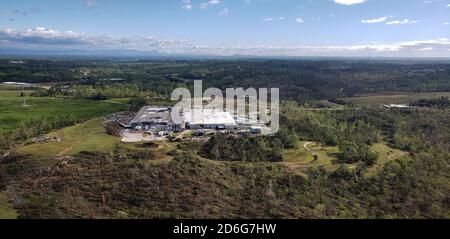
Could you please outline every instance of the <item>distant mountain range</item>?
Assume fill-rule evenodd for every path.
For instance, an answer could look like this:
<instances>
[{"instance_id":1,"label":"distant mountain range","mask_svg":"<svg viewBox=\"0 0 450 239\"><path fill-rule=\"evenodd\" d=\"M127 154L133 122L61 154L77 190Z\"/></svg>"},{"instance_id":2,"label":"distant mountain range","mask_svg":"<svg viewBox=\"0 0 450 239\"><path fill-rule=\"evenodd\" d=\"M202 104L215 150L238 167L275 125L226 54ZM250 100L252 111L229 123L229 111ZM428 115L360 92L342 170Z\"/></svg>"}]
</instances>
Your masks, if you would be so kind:
<instances>
[{"instance_id":1,"label":"distant mountain range","mask_svg":"<svg viewBox=\"0 0 450 239\"><path fill-rule=\"evenodd\" d=\"M0 48L0 56L16 56L31 57L33 56L38 57L42 56L69 57L102 57L135 58L178 59L201 59L205 60L216 59L225 59L229 60L238 59L266 59L289 60L299 60L303 59L308 60L321 60L344 59L352 59L361 60L365 59L388 60L406 60L416 59L421 60L442 60L446 62L450 60L449 58L428 58L424 57L420 58L414 57L364 57L342 56L263 56L243 55L237 54L229 56L207 55L170 54L153 51L127 50L94 50L72 49L63 49L59 50L51 49L45 49L41 50L35 49L9 48Z\"/></svg>"},{"instance_id":2,"label":"distant mountain range","mask_svg":"<svg viewBox=\"0 0 450 239\"><path fill-rule=\"evenodd\" d=\"M268 58L266 57L259 57L238 55L230 56L199 55L175 54L171 54L163 53L156 51L149 51L127 50L87 50L73 49L51 50L47 49L43 50L31 49L7 48L0 48L0 56L60 56L101 57L121 57L154 58L163 58L186 59L219 59L242 58Z\"/></svg>"}]
</instances>

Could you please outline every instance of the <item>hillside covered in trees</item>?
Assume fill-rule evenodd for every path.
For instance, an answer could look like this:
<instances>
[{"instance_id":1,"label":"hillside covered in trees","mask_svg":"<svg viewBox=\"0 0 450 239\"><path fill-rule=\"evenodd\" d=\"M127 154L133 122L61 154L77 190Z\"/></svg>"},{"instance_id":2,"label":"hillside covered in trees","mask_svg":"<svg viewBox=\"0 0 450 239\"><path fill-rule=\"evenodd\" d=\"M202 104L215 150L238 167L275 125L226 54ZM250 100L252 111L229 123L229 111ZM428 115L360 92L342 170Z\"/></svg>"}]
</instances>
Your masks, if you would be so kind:
<instances>
[{"instance_id":1,"label":"hillside covered in trees","mask_svg":"<svg viewBox=\"0 0 450 239\"><path fill-rule=\"evenodd\" d=\"M56 102L76 102L79 115L58 108L58 114L48 119L37 114L17 125L12 123L0 133L0 193L10 195L9 203L19 218L450 218L450 112L448 97L431 97L411 100L409 109L385 108L380 104L353 103L349 97L362 95L369 97L387 92L397 93L383 95L389 100L410 92L450 92L450 63L445 61L303 59L299 60L187 60L103 59L29 58L19 65L9 65L8 60L0 60L0 81L30 82L35 85L25 93L29 100L43 100L53 107ZM167 99L172 89L182 86L191 87L195 79L202 79L205 87L279 87L282 94L280 132L270 136L218 134L206 140L191 140L145 144L123 144L107 133L101 117L116 111L135 110L146 104L173 104ZM32 150L23 150L30 138L73 125L71 129L56 131L69 141L55 147L71 146L53 155L38 149L49 149L52 145L38 145ZM0 109L7 113L19 107L17 102L23 102L18 90L3 90L4 102ZM83 150L72 149L83 142L80 134L95 141L95 145L103 145L107 151L97 151L83 144ZM312 148L307 145L315 145L322 151Z\"/></svg>"}]
</instances>

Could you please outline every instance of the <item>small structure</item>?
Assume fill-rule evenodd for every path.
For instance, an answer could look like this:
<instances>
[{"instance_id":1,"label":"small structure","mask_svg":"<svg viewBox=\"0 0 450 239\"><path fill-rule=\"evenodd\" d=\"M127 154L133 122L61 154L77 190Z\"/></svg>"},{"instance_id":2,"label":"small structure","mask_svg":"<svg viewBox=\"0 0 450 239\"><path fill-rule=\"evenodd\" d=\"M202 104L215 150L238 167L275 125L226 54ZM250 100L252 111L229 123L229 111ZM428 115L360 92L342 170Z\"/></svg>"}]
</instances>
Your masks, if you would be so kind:
<instances>
[{"instance_id":1,"label":"small structure","mask_svg":"<svg viewBox=\"0 0 450 239\"><path fill-rule=\"evenodd\" d=\"M34 140L35 143L42 143L55 142L59 142L63 139L61 137L55 136L37 136L39 137L35 137Z\"/></svg>"},{"instance_id":2,"label":"small structure","mask_svg":"<svg viewBox=\"0 0 450 239\"><path fill-rule=\"evenodd\" d=\"M21 60L13 60L9 61L9 64L25 64L25 62Z\"/></svg>"},{"instance_id":3,"label":"small structure","mask_svg":"<svg viewBox=\"0 0 450 239\"><path fill-rule=\"evenodd\" d=\"M199 129L192 132L193 137L194 136L205 136L206 134L206 130L202 129Z\"/></svg>"},{"instance_id":4,"label":"small structure","mask_svg":"<svg viewBox=\"0 0 450 239\"><path fill-rule=\"evenodd\" d=\"M158 137L159 135L160 137L169 135L171 133L168 131L159 131L158 133Z\"/></svg>"},{"instance_id":5,"label":"small structure","mask_svg":"<svg viewBox=\"0 0 450 239\"><path fill-rule=\"evenodd\" d=\"M20 87L33 87L33 84L21 82L0 82L3 84L11 86Z\"/></svg>"},{"instance_id":6,"label":"small structure","mask_svg":"<svg viewBox=\"0 0 450 239\"><path fill-rule=\"evenodd\" d=\"M262 127L258 126L253 126L250 128L250 132L253 134L261 134L262 132Z\"/></svg>"},{"instance_id":7,"label":"small structure","mask_svg":"<svg viewBox=\"0 0 450 239\"><path fill-rule=\"evenodd\" d=\"M411 107L405 104L388 104L383 105L384 108L393 109L397 108L398 109L404 109L411 108Z\"/></svg>"}]
</instances>

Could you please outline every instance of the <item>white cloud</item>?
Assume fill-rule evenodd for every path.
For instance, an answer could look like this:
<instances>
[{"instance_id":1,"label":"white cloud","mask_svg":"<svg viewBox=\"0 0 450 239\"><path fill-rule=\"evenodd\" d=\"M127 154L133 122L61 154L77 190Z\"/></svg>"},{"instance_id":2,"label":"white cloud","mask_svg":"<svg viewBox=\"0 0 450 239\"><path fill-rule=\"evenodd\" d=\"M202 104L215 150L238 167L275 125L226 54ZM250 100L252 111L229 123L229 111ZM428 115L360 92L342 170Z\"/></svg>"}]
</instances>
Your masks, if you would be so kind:
<instances>
[{"instance_id":1,"label":"white cloud","mask_svg":"<svg viewBox=\"0 0 450 239\"><path fill-rule=\"evenodd\" d=\"M191 44L183 40L161 40L151 37L140 37L122 38L103 36L93 36L83 33L68 31L60 31L49 29L42 27L37 27L33 29L28 29L21 31L15 31L10 28L0 31L0 40L8 43L6 45L13 47L36 49L72 49L95 50L118 50L116 49L128 50L157 51L167 49L176 48L180 46L191 46Z\"/></svg>"},{"instance_id":2,"label":"white cloud","mask_svg":"<svg viewBox=\"0 0 450 239\"><path fill-rule=\"evenodd\" d=\"M425 0L424 3L425 4L430 4L444 1L442 0Z\"/></svg>"},{"instance_id":3,"label":"white cloud","mask_svg":"<svg viewBox=\"0 0 450 239\"><path fill-rule=\"evenodd\" d=\"M170 54L203 55L230 56L236 54L258 56L394 56L398 57L415 56L450 57L450 39L446 38L434 39L419 41L411 41L395 43L377 43L350 45L298 45L288 46L266 45L244 46L202 45L184 40L164 40L151 37L122 37L94 36L83 33L68 31L63 32L42 27L37 28L20 31L9 29L10 28L0 31L0 41L3 47L14 49L55 50L65 50L69 49L90 51L105 50L113 50L117 51L126 50L131 50L145 54L149 52L153 53Z\"/></svg>"},{"instance_id":4,"label":"white cloud","mask_svg":"<svg viewBox=\"0 0 450 239\"><path fill-rule=\"evenodd\" d=\"M433 49L433 47L425 47L423 48L417 50L419 51L432 51Z\"/></svg>"},{"instance_id":5,"label":"white cloud","mask_svg":"<svg viewBox=\"0 0 450 239\"><path fill-rule=\"evenodd\" d=\"M182 8L183 9L188 10L188 11L192 10L193 6L190 4L185 4L187 5L183 5Z\"/></svg>"},{"instance_id":6,"label":"white cloud","mask_svg":"<svg viewBox=\"0 0 450 239\"><path fill-rule=\"evenodd\" d=\"M85 2L86 6L91 7L96 5L96 1L94 0L85 0Z\"/></svg>"},{"instance_id":7,"label":"white cloud","mask_svg":"<svg viewBox=\"0 0 450 239\"><path fill-rule=\"evenodd\" d=\"M224 16L228 15L230 11L229 10L228 8L224 8L219 14L220 16Z\"/></svg>"},{"instance_id":8,"label":"white cloud","mask_svg":"<svg viewBox=\"0 0 450 239\"><path fill-rule=\"evenodd\" d=\"M363 20L360 22L367 24L371 24L384 22L390 17L388 16L383 16L385 17L375 18L377 19L371 19Z\"/></svg>"},{"instance_id":9,"label":"white cloud","mask_svg":"<svg viewBox=\"0 0 450 239\"><path fill-rule=\"evenodd\" d=\"M193 9L193 5L191 4L191 0L182 0L182 2L184 5L183 4L182 9L188 10L189 11Z\"/></svg>"},{"instance_id":10,"label":"white cloud","mask_svg":"<svg viewBox=\"0 0 450 239\"><path fill-rule=\"evenodd\" d=\"M35 6L31 8L30 11L33 12L39 12L40 10L40 8Z\"/></svg>"},{"instance_id":11,"label":"white cloud","mask_svg":"<svg viewBox=\"0 0 450 239\"><path fill-rule=\"evenodd\" d=\"M415 24L420 22L416 20L405 19L401 21L398 20L387 22L386 25L398 25L411 24Z\"/></svg>"},{"instance_id":12,"label":"white cloud","mask_svg":"<svg viewBox=\"0 0 450 239\"><path fill-rule=\"evenodd\" d=\"M335 3L345 5L349 5L360 4L365 2L368 0L334 0Z\"/></svg>"},{"instance_id":13,"label":"white cloud","mask_svg":"<svg viewBox=\"0 0 450 239\"><path fill-rule=\"evenodd\" d=\"M262 22L268 22L277 21L281 21L285 20L285 17L283 16L279 17L271 17L262 19Z\"/></svg>"},{"instance_id":14,"label":"white cloud","mask_svg":"<svg viewBox=\"0 0 450 239\"><path fill-rule=\"evenodd\" d=\"M206 9L212 6L219 4L221 2L218 0L210 0L207 2L201 3L200 6L201 9Z\"/></svg>"},{"instance_id":15,"label":"white cloud","mask_svg":"<svg viewBox=\"0 0 450 239\"><path fill-rule=\"evenodd\" d=\"M304 23L304 21L302 17L299 17L295 19L296 22L302 24L300 23Z\"/></svg>"}]
</instances>

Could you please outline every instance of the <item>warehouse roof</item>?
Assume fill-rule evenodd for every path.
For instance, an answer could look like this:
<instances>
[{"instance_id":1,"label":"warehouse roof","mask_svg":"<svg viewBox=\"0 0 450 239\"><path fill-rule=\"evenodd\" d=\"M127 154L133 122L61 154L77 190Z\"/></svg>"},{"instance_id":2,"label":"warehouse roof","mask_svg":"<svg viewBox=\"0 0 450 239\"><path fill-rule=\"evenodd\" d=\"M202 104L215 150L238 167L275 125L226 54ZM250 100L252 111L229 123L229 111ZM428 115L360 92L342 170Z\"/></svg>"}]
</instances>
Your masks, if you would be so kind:
<instances>
[{"instance_id":1,"label":"warehouse roof","mask_svg":"<svg viewBox=\"0 0 450 239\"><path fill-rule=\"evenodd\" d=\"M185 122L190 124L191 125L236 125L236 123L234 119L230 113L228 112L211 109L193 109L195 110L185 111L184 114L184 118Z\"/></svg>"}]
</instances>

